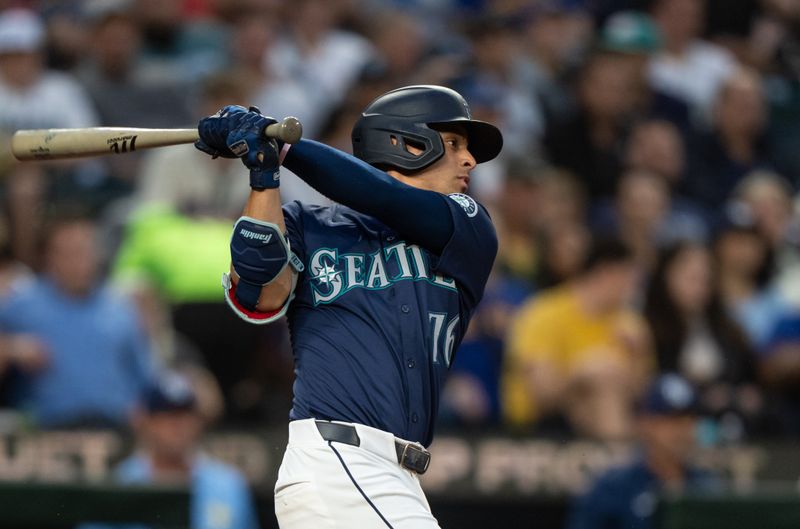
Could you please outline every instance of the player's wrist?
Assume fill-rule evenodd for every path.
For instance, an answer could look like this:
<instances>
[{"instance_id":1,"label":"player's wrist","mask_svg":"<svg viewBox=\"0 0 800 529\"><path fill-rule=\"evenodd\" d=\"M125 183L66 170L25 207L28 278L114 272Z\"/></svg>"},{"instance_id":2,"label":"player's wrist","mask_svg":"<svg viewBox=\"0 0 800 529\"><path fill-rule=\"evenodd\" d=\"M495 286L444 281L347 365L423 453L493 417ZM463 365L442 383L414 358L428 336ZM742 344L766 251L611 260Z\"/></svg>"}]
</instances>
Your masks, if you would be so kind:
<instances>
[{"instance_id":1,"label":"player's wrist","mask_svg":"<svg viewBox=\"0 0 800 529\"><path fill-rule=\"evenodd\" d=\"M278 188L280 183L280 172L279 168L271 168L261 169L257 168L255 169L250 169L250 187L254 190L258 191Z\"/></svg>"}]
</instances>

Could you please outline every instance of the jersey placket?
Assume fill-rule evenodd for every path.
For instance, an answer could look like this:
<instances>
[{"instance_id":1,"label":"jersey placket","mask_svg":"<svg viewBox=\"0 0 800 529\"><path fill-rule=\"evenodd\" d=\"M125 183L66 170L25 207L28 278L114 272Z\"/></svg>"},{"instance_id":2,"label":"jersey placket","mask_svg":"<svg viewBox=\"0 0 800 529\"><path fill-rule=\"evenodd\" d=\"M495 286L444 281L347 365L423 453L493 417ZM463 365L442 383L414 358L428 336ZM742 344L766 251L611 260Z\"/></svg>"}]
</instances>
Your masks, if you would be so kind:
<instances>
[{"instance_id":1,"label":"jersey placket","mask_svg":"<svg viewBox=\"0 0 800 529\"><path fill-rule=\"evenodd\" d=\"M407 390L405 407L406 411L407 431L404 438L411 439L422 438L424 421L424 405L423 384L420 378L425 365L423 359L418 357L422 337L418 333L419 316L415 299L414 281L402 281L397 283L392 288L398 293L394 297L400 341L401 364ZM381 234L385 252L387 247L397 243L398 239L395 233L389 231Z\"/></svg>"}]
</instances>

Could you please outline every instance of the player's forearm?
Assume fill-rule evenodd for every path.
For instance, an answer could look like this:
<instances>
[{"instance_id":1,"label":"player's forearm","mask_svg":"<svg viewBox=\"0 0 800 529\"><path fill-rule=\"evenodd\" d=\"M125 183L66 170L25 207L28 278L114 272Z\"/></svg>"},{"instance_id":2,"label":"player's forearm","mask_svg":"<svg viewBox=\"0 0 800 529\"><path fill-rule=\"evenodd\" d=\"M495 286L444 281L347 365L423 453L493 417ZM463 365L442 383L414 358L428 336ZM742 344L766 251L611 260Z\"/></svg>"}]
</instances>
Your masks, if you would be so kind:
<instances>
[{"instance_id":1,"label":"player's forearm","mask_svg":"<svg viewBox=\"0 0 800 529\"><path fill-rule=\"evenodd\" d=\"M244 207L242 215L275 224L280 227L282 232L285 232L285 226L279 188L257 191L252 189Z\"/></svg>"},{"instance_id":2,"label":"player's forearm","mask_svg":"<svg viewBox=\"0 0 800 529\"><path fill-rule=\"evenodd\" d=\"M401 183L387 174L354 157L323 144L309 140L302 140L290 149L283 164L318 191L333 200L366 214L374 216L413 242L437 253L443 249L451 237L454 229L450 212L441 195L435 192L418 189ZM424 215L416 214L423 211Z\"/></svg>"},{"instance_id":3,"label":"player's forearm","mask_svg":"<svg viewBox=\"0 0 800 529\"><path fill-rule=\"evenodd\" d=\"M276 224L280 229L282 233L286 232L279 191L277 188L258 191L252 190L244 207L242 215L259 220ZM277 278L262 288L257 307L258 311L269 312L281 307L291 292L291 271L287 266ZM231 264L231 279L238 285L238 276Z\"/></svg>"}]
</instances>

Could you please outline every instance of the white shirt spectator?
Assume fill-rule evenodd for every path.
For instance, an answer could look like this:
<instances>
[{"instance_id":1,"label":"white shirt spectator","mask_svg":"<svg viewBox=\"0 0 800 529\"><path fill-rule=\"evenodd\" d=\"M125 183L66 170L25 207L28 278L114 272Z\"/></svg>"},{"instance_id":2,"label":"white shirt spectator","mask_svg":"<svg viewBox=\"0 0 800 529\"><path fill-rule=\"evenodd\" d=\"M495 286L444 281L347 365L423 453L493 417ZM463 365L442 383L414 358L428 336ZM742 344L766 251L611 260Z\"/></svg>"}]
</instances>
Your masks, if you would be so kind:
<instances>
[{"instance_id":1,"label":"white shirt spectator","mask_svg":"<svg viewBox=\"0 0 800 529\"><path fill-rule=\"evenodd\" d=\"M34 84L23 91L13 88L0 77L0 129L11 131L20 129L90 127L98 124L95 111L86 93L78 83L67 75L53 72L45 72Z\"/></svg>"},{"instance_id":2,"label":"white shirt spectator","mask_svg":"<svg viewBox=\"0 0 800 529\"><path fill-rule=\"evenodd\" d=\"M307 117L303 122L306 137L315 137L324 121L342 100L367 64L374 58L374 50L367 40L355 34L342 31L334 30L328 32L312 50L302 51L293 40L284 40L276 45L265 59L270 62L269 70L276 72L279 78L290 79L303 87L303 92L308 98L305 104Z\"/></svg>"},{"instance_id":3,"label":"white shirt spectator","mask_svg":"<svg viewBox=\"0 0 800 529\"><path fill-rule=\"evenodd\" d=\"M651 61L649 69L649 79L652 86L656 89L686 102L696 117L707 122L710 116L713 104L720 87L734 71L737 66L735 58L724 49L713 44L697 40L690 44L682 57L663 52L655 56Z\"/></svg>"}]
</instances>

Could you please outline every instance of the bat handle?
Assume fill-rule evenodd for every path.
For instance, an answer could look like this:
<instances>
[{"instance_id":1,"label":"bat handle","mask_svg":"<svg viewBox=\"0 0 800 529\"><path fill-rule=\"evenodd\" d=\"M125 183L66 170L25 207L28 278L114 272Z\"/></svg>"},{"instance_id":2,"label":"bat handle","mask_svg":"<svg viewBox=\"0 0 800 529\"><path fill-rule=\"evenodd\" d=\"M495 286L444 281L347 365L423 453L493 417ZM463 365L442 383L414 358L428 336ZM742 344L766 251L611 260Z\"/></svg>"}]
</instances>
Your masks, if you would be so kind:
<instances>
[{"instance_id":1,"label":"bat handle","mask_svg":"<svg viewBox=\"0 0 800 529\"><path fill-rule=\"evenodd\" d=\"M280 122L272 124L266 127L265 132L266 136L280 140L286 143L294 144L298 142L302 135L302 125L297 118L291 116L285 118Z\"/></svg>"}]
</instances>

